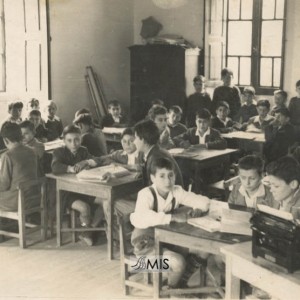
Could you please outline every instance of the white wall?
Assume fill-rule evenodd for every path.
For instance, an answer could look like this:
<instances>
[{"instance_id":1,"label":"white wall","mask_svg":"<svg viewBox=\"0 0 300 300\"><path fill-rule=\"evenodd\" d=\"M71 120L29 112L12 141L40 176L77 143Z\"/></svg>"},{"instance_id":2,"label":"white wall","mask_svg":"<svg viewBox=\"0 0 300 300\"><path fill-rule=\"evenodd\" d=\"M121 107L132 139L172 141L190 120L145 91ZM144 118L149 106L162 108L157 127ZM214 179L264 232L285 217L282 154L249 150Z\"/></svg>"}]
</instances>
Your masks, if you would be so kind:
<instances>
[{"instance_id":1,"label":"white wall","mask_svg":"<svg viewBox=\"0 0 300 300\"><path fill-rule=\"evenodd\" d=\"M84 76L86 72L85 67L91 65L96 73L102 78L106 95L108 99L118 98L127 109L129 101L129 70L129 52L126 48L133 44L133 0L50 0L50 24L51 46L51 75L52 99L57 102L59 109L58 115L62 118L65 124L70 123L73 119L75 111L84 107L93 108L89 100L88 93Z\"/></svg>"},{"instance_id":2,"label":"white wall","mask_svg":"<svg viewBox=\"0 0 300 300\"><path fill-rule=\"evenodd\" d=\"M183 37L201 48L203 47L203 31L204 9L204 0L189 0L182 6L170 9L162 9L155 5L152 0L134 0L134 44L141 44L142 40L140 36L140 32L142 24L141 21L147 17L152 16L163 25L163 30L159 33L163 34L165 33L182 35Z\"/></svg>"}]
</instances>

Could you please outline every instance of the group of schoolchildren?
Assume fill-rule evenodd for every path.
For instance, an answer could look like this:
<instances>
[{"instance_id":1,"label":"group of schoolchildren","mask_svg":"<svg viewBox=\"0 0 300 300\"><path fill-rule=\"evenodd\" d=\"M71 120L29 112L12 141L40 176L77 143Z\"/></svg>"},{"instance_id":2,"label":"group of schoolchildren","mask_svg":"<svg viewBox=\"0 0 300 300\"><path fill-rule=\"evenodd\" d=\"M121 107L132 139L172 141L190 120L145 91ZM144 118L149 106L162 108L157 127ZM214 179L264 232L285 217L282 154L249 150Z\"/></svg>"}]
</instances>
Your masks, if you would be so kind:
<instances>
[{"instance_id":1,"label":"group of schoolchildren","mask_svg":"<svg viewBox=\"0 0 300 300\"><path fill-rule=\"evenodd\" d=\"M108 107L109 114L98 123L94 121L89 109L82 109L76 112L73 124L63 128L61 120L56 115L57 108L54 102L49 102L47 119L43 120L38 103L34 98L30 103L31 108L27 121L22 119L23 102L15 102L9 106L10 118L2 125L1 136L7 149L1 156L0 181L0 210L17 211L17 184L43 175L39 167L44 154L43 142L63 138L64 146L55 150L52 155L51 169L54 174L77 173L82 170L112 163L121 165L141 174L145 187L138 194L126 195L114 203L116 214L130 214L130 220L135 229L132 242L136 255L154 253L153 236L145 231L157 225L186 222L188 218L200 216L209 210L210 199L203 195L185 190L184 177L186 169L175 160L168 150L177 147L188 148L193 145L208 149L226 149L227 143L221 134L237 130L248 130L253 127L265 133L266 140L263 157L248 155L241 157L238 161L239 182L235 184L227 202L256 209L257 204L264 204L280 210L295 213L300 205L300 167L298 162L289 151L293 144L297 154L300 128L300 80L296 85L298 96L291 99L287 108L287 93L281 90L274 93L275 106L271 110L269 100L255 101L255 91L253 87L246 87L243 92L245 104L241 105L240 89L232 84L233 72L226 68L221 73L223 85L214 90L213 100L205 91L205 78L199 75L194 78L195 93L188 98L186 107L172 106L167 110L161 101L156 100L145 119L130 127L125 128L121 137L122 149L108 153L104 134L101 129L105 127L122 127L129 123L122 114L120 103L116 100L109 102ZM66 191L63 196L64 210L74 209L79 212L80 226L85 227L96 227L106 217L108 208L107 202L100 199ZM178 251L165 247L162 254L171 257L167 284L172 287L181 286L186 266L186 256ZM93 244L92 235L83 231L79 237L89 245ZM180 123L182 117L186 120L185 124ZM190 209L181 209L185 205Z\"/></svg>"}]
</instances>

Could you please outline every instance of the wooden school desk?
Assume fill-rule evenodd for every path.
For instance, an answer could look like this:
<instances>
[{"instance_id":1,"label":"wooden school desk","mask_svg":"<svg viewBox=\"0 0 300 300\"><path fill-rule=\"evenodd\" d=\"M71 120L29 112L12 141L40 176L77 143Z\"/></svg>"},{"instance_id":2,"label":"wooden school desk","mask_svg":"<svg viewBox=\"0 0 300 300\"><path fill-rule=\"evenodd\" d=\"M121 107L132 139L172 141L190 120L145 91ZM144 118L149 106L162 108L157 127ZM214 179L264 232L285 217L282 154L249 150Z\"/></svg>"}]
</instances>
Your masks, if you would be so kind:
<instances>
[{"instance_id":1,"label":"wooden school desk","mask_svg":"<svg viewBox=\"0 0 300 300\"><path fill-rule=\"evenodd\" d=\"M252 242L247 242L223 247L222 246L221 251L226 256L226 288L225 299L240 299L240 281L241 279L268 293L277 299L290 300L300 298L300 270L295 272L292 274L287 273L286 269L264 259L259 257L253 259L251 250Z\"/></svg>"},{"instance_id":2,"label":"wooden school desk","mask_svg":"<svg viewBox=\"0 0 300 300\"><path fill-rule=\"evenodd\" d=\"M161 256L162 254L163 243L179 246L206 252L213 254L220 255L220 249L227 244L232 244L247 241L252 237L217 232L211 233L186 223L172 223L169 225L159 226L155 228L155 252L156 256ZM176 289L170 289L162 292L162 272L153 272L154 298L158 298L162 296L172 295L172 292L176 293ZM212 287L205 287L209 294L211 293ZM213 290L217 291L218 287Z\"/></svg>"},{"instance_id":3,"label":"wooden school desk","mask_svg":"<svg viewBox=\"0 0 300 300\"><path fill-rule=\"evenodd\" d=\"M61 211L62 204L61 201L61 192L66 191L78 193L100 198L109 201L109 205L107 225L108 237L108 257L111 261L113 257L113 247L112 226L114 206L114 200L139 191L143 186L142 179L135 179L136 174L133 174L119 178L115 178L106 183L96 183L79 181L74 174L65 174L61 175L47 174L46 177L56 181L56 223L57 241L57 245L61 247L62 239L62 232L70 232L70 228L66 229L62 228Z\"/></svg>"}]
</instances>

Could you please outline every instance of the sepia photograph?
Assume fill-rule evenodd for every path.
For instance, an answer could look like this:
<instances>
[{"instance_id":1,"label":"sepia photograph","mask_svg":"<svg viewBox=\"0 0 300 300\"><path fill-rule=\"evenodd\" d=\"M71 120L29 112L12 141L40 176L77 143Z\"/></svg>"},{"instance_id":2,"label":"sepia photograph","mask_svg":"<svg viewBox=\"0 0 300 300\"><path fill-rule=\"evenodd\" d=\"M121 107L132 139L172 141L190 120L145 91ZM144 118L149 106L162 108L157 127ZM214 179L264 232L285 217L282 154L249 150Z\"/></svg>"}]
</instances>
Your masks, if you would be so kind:
<instances>
[{"instance_id":1,"label":"sepia photograph","mask_svg":"<svg viewBox=\"0 0 300 300\"><path fill-rule=\"evenodd\" d=\"M0 0L0 300L78 300L193 299L255 299L300 300L300 55L300 0Z\"/></svg>"}]
</instances>

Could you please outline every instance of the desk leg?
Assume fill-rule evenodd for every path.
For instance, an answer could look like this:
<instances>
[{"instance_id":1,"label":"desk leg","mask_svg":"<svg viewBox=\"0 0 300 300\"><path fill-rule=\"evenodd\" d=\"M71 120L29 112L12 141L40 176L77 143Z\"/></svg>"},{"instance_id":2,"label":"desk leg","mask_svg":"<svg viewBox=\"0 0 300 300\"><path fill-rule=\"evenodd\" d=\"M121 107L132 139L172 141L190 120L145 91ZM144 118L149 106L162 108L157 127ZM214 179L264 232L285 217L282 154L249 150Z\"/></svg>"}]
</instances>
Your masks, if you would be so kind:
<instances>
[{"instance_id":1,"label":"desk leg","mask_svg":"<svg viewBox=\"0 0 300 300\"><path fill-rule=\"evenodd\" d=\"M56 204L56 225L57 241L57 245L59 248L62 244L61 227L62 227L61 212L61 192L59 188L60 187L57 187Z\"/></svg>"},{"instance_id":2,"label":"desk leg","mask_svg":"<svg viewBox=\"0 0 300 300\"><path fill-rule=\"evenodd\" d=\"M160 292L162 288L162 273L160 272L154 272L153 275L153 281L154 295L154 299L156 299L160 298ZM162 256L162 243L161 245L159 238L159 236L156 231L155 234L155 254L157 258Z\"/></svg>"},{"instance_id":3,"label":"desk leg","mask_svg":"<svg viewBox=\"0 0 300 300\"><path fill-rule=\"evenodd\" d=\"M108 199L108 211L107 230L108 246L107 244L108 250L108 259L111 260L113 259L113 231L112 227L113 221L113 212L114 214L113 205L113 198L111 194Z\"/></svg>"},{"instance_id":4,"label":"desk leg","mask_svg":"<svg viewBox=\"0 0 300 300\"><path fill-rule=\"evenodd\" d=\"M226 284L225 299L229 299L227 300L234 299L240 299L240 279L236 277L232 274L232 257L226 255Z\"/></svg>"}]
</instances>

